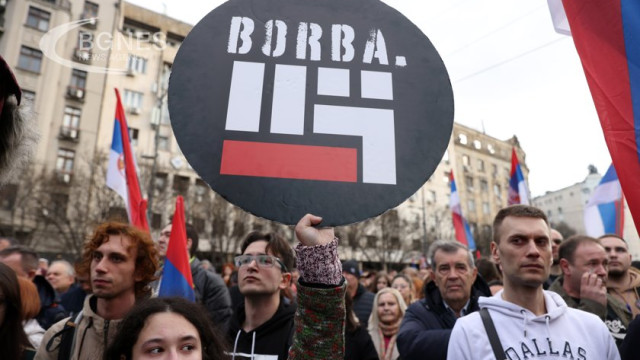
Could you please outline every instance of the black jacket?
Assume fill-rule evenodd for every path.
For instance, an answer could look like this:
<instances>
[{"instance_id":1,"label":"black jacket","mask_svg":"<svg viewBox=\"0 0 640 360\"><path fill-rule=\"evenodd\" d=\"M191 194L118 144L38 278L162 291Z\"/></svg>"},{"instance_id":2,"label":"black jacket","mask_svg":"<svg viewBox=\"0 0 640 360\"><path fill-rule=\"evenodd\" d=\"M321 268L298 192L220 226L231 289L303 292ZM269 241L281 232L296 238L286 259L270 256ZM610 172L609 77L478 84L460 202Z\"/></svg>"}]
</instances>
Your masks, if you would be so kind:
<instances>
[{"instance_id":1,"label":"black jacket","mask_svg":"<svg viewBox=\"0 0 640 360\"><path fill-rule=\"evenodd\" d=\"M367 330L361 326L359 326L353 331L349 331L345 329L345 351L344 360L378 360L379 358L372 340Z\"/></svg>"},{"instance_id":2,"label":"black jacket","mask_svg":"<svg viewBox=\"0 0 640 360\"><path fill-rule=\"evenodd\" d=\"M437 287L433 281L426 285L425 298L410 305L407 310L401 325L397 339L397 344L400 355L403 360L424 359L427 353L430 360L446 360L448 344L452 329L457 319L454 314L445 308L443 300ZM468 313L478 311L478 297L483 296L491 296L490 289L482 278L478 275L472 287L470 303L468 309Z\"/></svg>"},{"instance_id":3,"label":"black jacket","mask_svg":"<svg viewBox=\"0 0 640 360\"><path fill-rule=\"evenodd\" d=\"M67 317L67 313L62 305L60 305L59 300L56 296L55 290L53 288L50 284L43 276L38 275L34 277L33 282L36 285L40 299L41 309L36 318L37 321L43 329L47 330L50 326Z\"/></svg>"},{"instance_id":4,"label":"black jacket","mask_svg":"<svg viewBox=\"0 0 640 360\"><path fill-rule=\"evenodd\" d=\"M253 355L277 355L279 360L286 360L288 356L288 352L293 340L293 336L295 331L294 324L294 316L296 308L295 304L287 305L282 300L276 312L267 322L257 328L247 333L242 328L242 324L245 319L245 307L243 302L238 308L231 321L230 328L228 332L228 339L231 345L232 351L231 358L235 353L235 359L242 360L251 359L252 349L253 347Z\"/></svg>"},{"instance_id":5,"label":"black jacket","mask_svg":"<svg viewBox=\"0 0 640 360\"><path fill-rule=\"evenodd\" d=\"M222 278L218 275L202 268L200 261L194 257L190 265L194 286L196 301L204 306L207 310L212 321L223 333L227 331L232 313L231 306L231 301L228 290Z\"/></svg>"},{"instance_id":6,"label":"black jacket","mask_svg":"<svg viewBox=\"0 0 640 360\"><path fill-rule=\"evenodd\" d=\"M361 325L365 329L367 329L368 323L369 318L373 307L373 303L375 295L367 290L359 283L355 296L353 298L353 309Z\"/></svg>"}]
</instances>

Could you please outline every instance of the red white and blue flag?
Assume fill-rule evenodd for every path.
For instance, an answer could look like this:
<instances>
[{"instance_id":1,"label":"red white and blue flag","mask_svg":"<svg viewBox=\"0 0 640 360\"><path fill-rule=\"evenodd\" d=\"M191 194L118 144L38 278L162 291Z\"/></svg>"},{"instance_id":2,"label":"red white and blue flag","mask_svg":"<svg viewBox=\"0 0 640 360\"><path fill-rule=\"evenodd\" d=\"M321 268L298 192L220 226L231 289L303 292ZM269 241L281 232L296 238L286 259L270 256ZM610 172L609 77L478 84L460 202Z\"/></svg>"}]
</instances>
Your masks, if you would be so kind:
<instances>
[{"instance_id":1,"label":"red white and blue flag","mask_svg":"<svg viewBox=\"0 0 640 360\"><path fill-rule=\"evenodd\" d=\"M118 193L124 200L130 223L134 226L149 231L149 228L146 215L146 201L142 197L136 171L135 158L131 147L125 114L123 109L119 92L115 89L117 101L113 135L106 178L106 185Z\"/></svg>"},{"instance_id":2,"label":"red white and blue flag","mask_svg":"<svg viewBox=\"0 0 640 360\"><path fill-rule=\"evenodd\" d=\"M176 200L176 205L165 261L163 267L163 272L158 295L160 297L168 297L179 296L191 301L195 301L195 296L188 252L187 251L187 238L185 221L184 202L182 196L178 196Z\"/></svg>"},{"instance_id":3,"label":"red white and blue flag","mask_svg":"<svg viewBox=\"0 0 640 360\"><path fill-rule=\"evenodd\" d=\"M508 205L521 204L530 205L529 194L527 186L518 160L517 155L515 148L512 148L512 154L510 176L508 194Z\"/></svg>"},{"instance_id":4,"label":"red white and blue flag","mask_svg":"<svg viewBox=\"0 0 640 360\"><path fill-rule=\"evenodd\" d=\"M640 0L604 0L596 1L574 0L563 0L564 10L568 19L572 36L586 76L609 150L628 204L636 224L640 224Z\"/></svg>"},{"instance_id":5,"label":"red white and blue flag","mask_svg":"<svg viewBox=\"0 0 640 360\"><path fill-rule=\"evenodd\" d=\"M615 234L622 236L624 221L624 201L621 186L615 168L612 164L595 189L584 211L584 219L587 236L598 237L607 234Z\"/></svg>"},{"instance_id":6,"label":"red white and blue flag","mask_svg":"<svg viewBox=\"0 0 640 360\"><path fill-rule=\"evenodd\" d=\"M451 189L450 202L450 206L452 213L452 217L456 238L461 243L467 246L472 251L476 249L475 243L468 223L462 213L459 194L455 182L453 171L451 171L450 176Z\"/></svg>"}]
</instances>

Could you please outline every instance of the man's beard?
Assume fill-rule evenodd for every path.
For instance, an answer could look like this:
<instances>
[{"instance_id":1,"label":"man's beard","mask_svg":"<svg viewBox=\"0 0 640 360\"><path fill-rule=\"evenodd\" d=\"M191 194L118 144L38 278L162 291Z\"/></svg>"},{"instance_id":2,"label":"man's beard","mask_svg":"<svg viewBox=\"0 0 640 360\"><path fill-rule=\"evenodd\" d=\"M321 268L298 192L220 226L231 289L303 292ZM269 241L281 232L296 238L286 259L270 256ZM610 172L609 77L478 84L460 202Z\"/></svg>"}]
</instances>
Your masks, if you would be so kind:
<instances>
[{"instance_id":1,"label":"man's beard","mask_svg":"<svg viewBox=\"0 0 640 360\"><path fill-rule=\"evenodd\" d=\"M618 279L624 276L626 272L626 270L609 270L608 275L609 278Z\"/></svg>"}]
</instances>

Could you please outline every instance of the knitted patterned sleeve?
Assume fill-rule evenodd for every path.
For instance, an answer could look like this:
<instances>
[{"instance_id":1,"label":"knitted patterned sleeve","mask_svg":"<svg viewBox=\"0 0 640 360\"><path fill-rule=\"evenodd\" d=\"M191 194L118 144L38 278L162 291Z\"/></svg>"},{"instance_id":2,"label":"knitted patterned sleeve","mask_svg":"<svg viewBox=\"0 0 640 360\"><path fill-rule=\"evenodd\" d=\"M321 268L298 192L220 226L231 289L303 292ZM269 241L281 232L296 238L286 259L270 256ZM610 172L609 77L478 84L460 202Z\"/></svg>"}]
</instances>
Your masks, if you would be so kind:
<instances>
[{"instance_id":1,"label":"knitted patterned sleeve","mask_svg":"<svg viewBox=\"0 0 640 360\"><path fill-rule=\"evenodd\" d=\"M300 242L295 248L297 257L296 261L300 276L301 281L307 283L340 286L342 279L342 267L338 255L337 249L338 239L334 238L330 243L324 245L308 246L303 246Z\"/></svg>"},{"instance_id":2,"label":"knitted patterned sleeve","mask_svg":"<svg viewBox=\"0 0 640 360\"><path fill-rule=\"evenodd\" d=\"M298 305L295 316L295 333L292 346L289 351L288 360L332 360L344 358L344 333L345 309L344 296L347 284L343 282L341 286L330 288L321 288L305 286L299 283L297 295L298 299Z\"/></svg>"}]
</instances>

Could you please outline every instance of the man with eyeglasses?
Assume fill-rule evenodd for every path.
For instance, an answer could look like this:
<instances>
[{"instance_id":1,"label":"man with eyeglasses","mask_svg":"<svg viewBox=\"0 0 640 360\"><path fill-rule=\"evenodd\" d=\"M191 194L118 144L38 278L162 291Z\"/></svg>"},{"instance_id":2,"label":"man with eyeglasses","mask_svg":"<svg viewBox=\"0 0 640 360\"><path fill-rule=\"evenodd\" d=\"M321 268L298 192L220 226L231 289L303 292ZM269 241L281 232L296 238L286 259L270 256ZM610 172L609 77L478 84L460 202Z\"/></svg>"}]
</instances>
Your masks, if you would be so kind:
<instances>
[{"instance_id":1,"label":"man with eyeglasses","mask_svg":"<svg viewBox=\"0 0 640 360\"><path fill-rule=\"evenodd\" d=\"M562 274L562 270L560 267L559 248L563 241L564 240L562 234L558 231L552 228L550 229L552 252L552 257L553 261L550 269L550 273L549 277L543 285L544 290L548 290L552 283Z\"/></svg>"},{"instance_id":2,"label":"man with eyeglasses","mask_svg":"<svg viewBox=\"0 0 640 360\"><path fill-rule=\"evenodd\" d=\"M630 313L633 319L640 314L640 299L639 295L640 289L640 272L631 266L631 255L628 249L628 245L624 239L614 234L605 234L598 239L605 249L609 260L607 288L608 293L615 299L623 304L626 310Z\"/></svg>"},{"instance_id":3,"label":"man with eyeglasses","mask_svg":"<svg viewBox=\"0 0 640 360\"><path fill-rule=\"evenodd\" d=\"M306 214L296 226L295 231L300 244L293 250L289 243L274 233L251 232L244 240L241 246L242 255L236 257L235 262L238 272L238 286L245 300L235 311L227 337L232 347L230 357L239 360L251 359L270 360L286 360L290 350L295 354L302 350L307 357L313 353L313 358L324 359L342 358L344 311L344 295L345 287L341 272L342 267L337 255L337 241L331 228L319 229L313 226L321 222L321 218ZM290 286L294 261L298 266L300 277L298 288L299 318L302 322L294 327L295 304L284 302L282 292ZM297 329L296 342L303 340L305 347L295 347L293 336ZM319 347L332 350L330 354L316 352Z\"/></svg>"}]
</instances>

